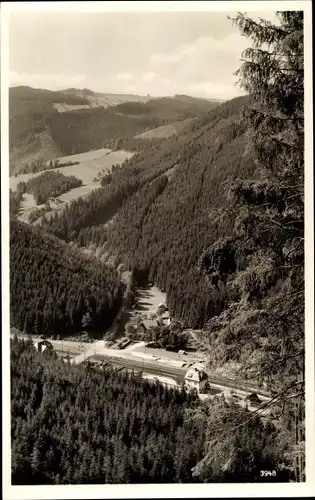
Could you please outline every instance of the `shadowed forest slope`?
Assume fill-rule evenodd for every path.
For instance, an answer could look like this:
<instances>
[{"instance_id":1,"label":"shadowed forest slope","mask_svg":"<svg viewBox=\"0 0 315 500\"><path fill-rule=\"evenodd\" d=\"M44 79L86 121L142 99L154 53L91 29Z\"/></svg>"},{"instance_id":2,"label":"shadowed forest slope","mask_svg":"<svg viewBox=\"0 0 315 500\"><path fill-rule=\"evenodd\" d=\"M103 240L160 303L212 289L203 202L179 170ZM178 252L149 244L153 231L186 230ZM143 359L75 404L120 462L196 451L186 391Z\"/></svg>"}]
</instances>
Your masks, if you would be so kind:
<instances>
[{"instance_id":1,"label":"shadowed forest slope","mask_svg":"<svg viewBox=\"0 0 315 500\"><path fill-rule=\"evenodd\" d=\"M30 333L38 334L65 335L71 332L81 331L82 327L94 332L102 331L110 326L120 305L122 290L117 274L100 263L86 257L78 250L61 243L56 239L25 223L12 219L10 227L10 301L11 325Z\"/></svg>"},{"instance_id":2,"label":"shadowed forest slope","mask_svg":"<svg viewBox=\"0 0 315 500\"><path fill-rule=\"evenodd\" d=\"M66 213L58 214L49 221L44 222L44 226L57 236L67 240L75 239L82 244L94 243L103 245L104 249L115 255L129 267L145 274L168 294L168 301L172 314L192 326L202 326L209 316L222 308L225 298L223 290L214 291L213 296L209 295L209 287L198 267L199 257L206 248L231 229L230 220L216 218L215 209L226 205L225 183L237 177L247 178L254 172L251 163L244 163L242 156L245 148L244 128L238 122L241 110L247 98L238 98L215 108L191 124L179 135L157 143L127 161L122 169L114 173L111 183L96 191L87 199L72 204ZM94 227L90 232L87 227L96 225L98 217L113 213L114 209L120 209L112 224L107 229Z\"/></svg>"}]
</instances>

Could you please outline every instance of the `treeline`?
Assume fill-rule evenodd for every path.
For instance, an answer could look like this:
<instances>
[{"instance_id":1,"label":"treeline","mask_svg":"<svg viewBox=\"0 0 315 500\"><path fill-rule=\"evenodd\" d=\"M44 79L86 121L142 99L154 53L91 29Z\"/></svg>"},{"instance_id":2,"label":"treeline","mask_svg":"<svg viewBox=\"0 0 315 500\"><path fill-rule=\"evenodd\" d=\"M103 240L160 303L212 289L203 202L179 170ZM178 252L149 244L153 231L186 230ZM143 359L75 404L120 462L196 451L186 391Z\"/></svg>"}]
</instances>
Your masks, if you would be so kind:
<instances>
[{"instance_id":1,"label":"treeline","mask_svg":"<svg viewBox=\"0 0 315 500\"><path fill-rule=\"evenodd\" d=\"M12 101L23 102L31 102L31 101L47 103L53 103L78 104L89 104L88 99L69 93L64 93L61 91L53 91L45 89L37 89L27 86L20 86L16 87L10 87L9 92L10 104Z\"/></svg>"},{"instance_id":2,"label":"treeline","mask_svg":"<svg viewBox=\"0 0 315 500\"><path fill-rule=\"evenodd\" d=\"M24 163L22 167L19 168L19 175L24 174L32 173L36 173L42 171L57 168L69 166L77 165L80 163L77 161L73 162L71 161L65 162L61 162L57 159L53 160L50 160L49 163L42 160L33 161L31 164L25 163Z\"/></svg>"},{"instance_id":3,"label":"treeline","mask_svg":"<svg viewBox=\"0 0 315 500\"><path fill-rule=\"evenodd\" d=\"M22 201L23 194L20 190L14 191L13 192L10 188L9 192L10 217L14 217L18 215L20 207L21 199Z\"/></svg>"},{"instance_id":4,"label":"treeline","mask_svg":"<svg viewBox=\"0 0 315 500\"><path fill-rule=\"evenodd\" d=\"M40 175L32 178L26 182L23 181L18 184L17 190L23 193L26 192L33 194L37 205L44 203L50 198L54 198L74 188L82 186L82 180L74 176L66 176L61 173L62 172L48 171Z\"/></svg>"},{"instance_id":5,"label":"treeline","mask_svg":"<svg viewBox=\"0 0 315 500\"><path fill-rule=\"evenodd\" d=\"M53 138L64 155L70 155L104 147L115 147L115 143L122 137L128 137L132 138L136 135L146 130L162 125L165 122L155 116L128 116L114 112L111 108L94 108L92 109L84 109L68 112L52 114L47 117L47 122Z\"/></svg>"},{"instance_id":6,"label":"treeline","mask_svg":"<svg viewBox=\"0 0 315 500\"><path fill-rule=\"evenodd\" d=\"M141 187L152 182L172 166L168 161L164 163L154 170L139 168L133 166L134 162L132 158L123 163L122 167L112 172L112 178L111 182L98 189L94 189L88 197L75 199L60 213L56 213L48 220L44 218L42 224L45 229L56 236L66 241L79 241L79 233L87 227L106 223L113 217L128 198L138 191ZM157 182L165 183L165 179Z\"/></svg>"},{"instance_id":7,"label":"treeline","mask_svg":"<svg viewBox=\"0 0 315 500\"><path fill-rule=\"evenodd\" d=\"M147 115L155 116L163 120L167 120L168 122L200 116L218 105L218 103L204 99L197 98L186 96L177 96L173 97L164 97L151 99L145 103L137 102L127 102L119 104L113 108L113 111L121 113L128 116Z\"/></svg>"},{"instance_id":8,"label":"treeline","mask_svg":"<svg viewBox=\"0 0 315 500\"><path fill-rule=\"evenodd\" d=\"M10 227L10 317L12 325L28 333L65 336L71 332L78 332L83 328L92 335L98 335L110 326L120 306L123 290L116 273L99 262L86 257L78 250L64 244L52 237L35 228L16 220L11 220ZM88 325L83 319L89 318Z\"/></svg>"},{"instance_id":9,"label":"treeline","mask_svg":"<svg viewBox=\"0 0 315 500\"><path fill-rule=\"evenodd\" d=\"M191 423L185 417L185 410L198 404L198 395L188 394L183 389L168 389L157 383L148 382L110 368L97 372L89 368L70 366L55 358L54 353L38 354L30 343L14 339L11 343L11 425L12 447L12 484L80 484L197 482L192 476L191 469L203 456L204 423Z\"/></svg>"},{"instance_id":10,"label":"treeline","mask_svg":"<svg viewBox=\"0 0 315 500\"><path fill-rule=\"evenodd\" d=\"M155 139L136 138L132 136L121 136L117 139L109 139L111 138L104 139L103 146L104 147L114 150L123 150L139 152L146 150L153 145L159 143L162 139L153 138Z\"/></svg>"}]
</instances>

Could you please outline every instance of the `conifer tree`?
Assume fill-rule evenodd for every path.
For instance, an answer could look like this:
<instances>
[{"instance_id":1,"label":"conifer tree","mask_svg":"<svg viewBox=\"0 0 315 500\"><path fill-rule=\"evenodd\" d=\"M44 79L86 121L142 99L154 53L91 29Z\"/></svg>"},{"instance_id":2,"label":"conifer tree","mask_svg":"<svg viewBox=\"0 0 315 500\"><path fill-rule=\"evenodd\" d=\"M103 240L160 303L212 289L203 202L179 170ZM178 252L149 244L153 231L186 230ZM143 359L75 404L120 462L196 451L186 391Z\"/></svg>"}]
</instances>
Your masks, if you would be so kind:
<instances>
[{"instance_id":1,"label":"conifer tree","mask_svg":"<svg viewBox=\"0 0 315 500\"><path fill-rule=\"evenodd\" d=\"M292 411L293 401L303 399L304 389L304 138L304 89L303 12L278 12L279 26L263 19L255 21L244 14L238 14L232 21L239 27L241 34L253 40L253 46L244 51L241 67L237 73L241 85L249 95L251 101L244 107L243 120L247 127L247 159L255 163L255 175L251 179L237 180L231 184L229 193L231 204L228 211L234 213L234 234L212 247L201 256L200 266L206 274L212 286L229 288L232 300L221 314L211 319L208 326L209 346L211 350L211 365L222 364L230 360L237 361L241 364L240 374L262 384L273 392L272 404L276 416L284 421ZM294 426L285 427L286 439L278 443L280 449L286 440L287 470L292 473L295 449L300 450L298 471L292 477L298 482L303 476L302 440L296 443ZM227 461L225 475L231 473L232 461ZM230 450L231 442L228 438L227 445ZM230 436L234 433L232 425Z\"/></svg>"},{"instance_id":2,"label":"conifer tree","mask_svg":"<svg viewBox=\"0 0 315 500\"><path fill-rule=\"evenodd\" d=\"M209 249L201 258L201 266L208 275L211 282L225 281L233 292L235 298L219 317L214 317L209 323L209 336L217 355L216 361L224 362L233 357L241 361L247 374L263 380L273 388L283 388L283 383L292 384L292 390L300 392L302 384L304 345L304 159L303 141L304 132L303 85L304 81L303 62L303 12L279 12L278 17L280 21L279 27L263 20L257 22L240 13L234 20L242 33L253 40L254 45L243 53L243 63L238 73L241 84L251 97L251 104L244 107L243 118L248 127L248 149L247 153L256 166L256 174L253 179L235 181L230 188L231 210L235 215L234 235ZM224 263L225 273L220 272Z\"/></svg>"}]
</instances>

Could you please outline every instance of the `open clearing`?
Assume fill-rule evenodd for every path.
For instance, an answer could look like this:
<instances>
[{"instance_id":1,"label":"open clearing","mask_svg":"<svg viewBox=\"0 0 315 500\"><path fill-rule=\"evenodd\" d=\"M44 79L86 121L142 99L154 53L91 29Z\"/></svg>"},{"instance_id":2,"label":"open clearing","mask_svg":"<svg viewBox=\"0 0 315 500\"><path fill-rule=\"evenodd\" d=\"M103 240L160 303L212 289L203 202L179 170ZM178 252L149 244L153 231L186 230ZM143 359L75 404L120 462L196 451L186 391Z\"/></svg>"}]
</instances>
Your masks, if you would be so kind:
<instances>
[{"instance_id":1,"label":"open clearing","mask_svg":"<svg viewBox=\"0 0 315 500\"><path fill-rule=\"evenodd\" d=\"M134 314L140 313L144 315L156 314L158 307L161 303L166 304L166 293L164 293L155 286L147 287L138 288L137 293L137 302L135 307L133 310Z\"/></svg>"},{"instance_id":2,"label":"open clearing","mask_svg":"<svg viewBox=\"0 0 315 500\"><path fill-rule=\"evenodd\" d=\"M84 153L58 158L60 163L64 163L69 161L76 162L80 162L79 164L51 169L60 172L66 176L73 175L82 180L83 185L77 188L74 188L58 197L59 203L51 202L52 211L47 214L48 217L52 215L54 211L63 209L65 204L81 196L88 195L92 190L100 187L100 182L94 180L99 171L104 169L107 173L111 172L113 165L122 164L126 159L131 157L134 153L122 150L117 151L113 151L103 148L102 149L91 151ZM21 204L19 218L24 221L28 221L30 212L35 208L40 208L45 206L44 204L40 205L36 205L33 195L26 193L23 197ZM10 177L10 188L15 191L19 182L25 182L34 177L41 175L44 172L37 172Z\"/></svg>"},{"instance_id":3,"label":"open clearing","mask_svg":"<svg viewBox=\"0 0 315 500\"><path fill-rule=\"evenodd\" d=\"M86 95L78 90L73 92L68 92L78 96L87 98L90 102L90 104L73 105L69 104L61 103L55 103L53 104L55 108L59 112L64 112L76 110L81 109L89 109L98 107L102 107L106 108L110 106L115 106L122 103L127 102L140 102L144 103L153 98L149 96L140 96L128 94L111 94L95 93L92 95Z\"/></svg>"},{"instance_id":4,"label":"open clearing","mask_svg":"<svg viewBox=\"0 0 315 500\"><path fill-rule=\"evenodd\" d=\"M143 133L136 136L135 135L135 139L148 139L146 140L155 139L161 139L170 137L179 133L190 123L192 122L193 118L189 118L184 120L175 122L165 125L158 127Z\"/></svg>"}]
</instances>

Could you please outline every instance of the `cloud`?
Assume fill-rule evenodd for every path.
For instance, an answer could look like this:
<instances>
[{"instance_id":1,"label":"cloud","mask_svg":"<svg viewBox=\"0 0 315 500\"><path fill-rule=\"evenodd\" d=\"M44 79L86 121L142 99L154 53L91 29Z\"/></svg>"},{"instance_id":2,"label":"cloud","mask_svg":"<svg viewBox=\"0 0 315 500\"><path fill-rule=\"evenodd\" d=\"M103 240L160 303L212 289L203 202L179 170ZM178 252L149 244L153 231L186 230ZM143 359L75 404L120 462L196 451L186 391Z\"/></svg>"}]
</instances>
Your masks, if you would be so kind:
<instances>
[{"instance_id":1,"label":"cloud","mask_svg":"<svg viewBox=\"0 0 315 500\"><path fill-rule=\"evenodd\" d=\"M164 53L157 53L152 55L150 59L150 63L154 66L168 65L179 62L183 56L179 53L170 54Z\"/></svg>"},{"instance_id":2,"label":"cloud","mask_svg":"<svg viewBox=\"0 0 315 500\"><path fill-rule=\"evenodd\" d=\"M150 72L146 73L142 75L142 79L143 81L148 83L149 82L155 77L155 73L153 72Z\"/></svg>"},{"instance_id":3,"label":"cloud","mask_svg":"<svg viewBox=\"0 0 315 500\"><path fill-rule=\"evenodd\" d=\"M231 32L224 38L218 39L209 35L205 36L200 36L191 42L181 43L174 47L172 51L163 53L156 53L152 55L149 62L150 66L157 76L153 83L159 82L167 89L167 79L171 79L168 95L176 82L178 90L174 93L184 93L206 97L231 98L242 93L234 84L236 83L236 78L234 74L241 64L240 60L242 51L249 46L249 39L242 37L236 32Z\"/></svg>"},{"instance_id":4,"label":"cloud","mask_svg":"<svg viewBox=\"0 0 315 500\"><path fill-rule=\"evenodd\" d=\"M115 79L117 80L128 81L133 79L133 75L129 73L119 73L115 75Z\"/></svg>"},{"instance_id":5,"label":"cloud","mask_svg":"<svg viewBox=\"0 0 315 500\"><path fill-rule=\"evenodd\" d=\"M229 99L234 98L236 94L240 95L244 95L245 93L233 85L215 84L210 81L203 81L205 82L200 82L191 85L187 87L188 93L192 95L209 98L216 98Z\"/></svg>"}]
</instances>

